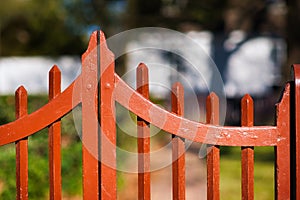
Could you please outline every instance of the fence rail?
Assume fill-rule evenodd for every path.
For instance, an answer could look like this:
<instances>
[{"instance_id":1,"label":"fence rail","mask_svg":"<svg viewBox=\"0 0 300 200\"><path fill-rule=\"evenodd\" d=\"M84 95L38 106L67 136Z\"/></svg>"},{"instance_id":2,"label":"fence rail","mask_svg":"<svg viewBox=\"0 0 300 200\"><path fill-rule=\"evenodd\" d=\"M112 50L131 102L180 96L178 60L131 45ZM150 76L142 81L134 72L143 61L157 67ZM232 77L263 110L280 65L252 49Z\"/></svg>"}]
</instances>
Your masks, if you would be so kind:
<instances>
[{"instance_id":1,"label":"fence rail","mask_svg":"<svg viewBox=\"0 0 300 200\"><path fill-rule=\"evenodd\" d=\"M130 88L114 71L114 56L106 46L104 33L97 31L92 34L87 51L82 55L82 72L79 76L65 91L61 92L61 75L58 67L54 65L49 74L49 102L37 111L27 115L27 93L24 87L18 88L16 92L16 120L7 124L0 126L0 145L16 142L16 173L17 199L28 199L28 146L27 138L45 127L49 127L49 183L50 199L62 199L61 176L61 126L60 119L80 103L82 107L82 115L83 199L117 199L116 147L115 102L119 103L132 112L137 115L138 143L138 199L151 199L150 146L150 140L149 123L156 126L172 135L172 155L173 159L172 168L173 199L185 199L185 139L208 145L207 164L207 199L220 199L219 178L220 180L220 146L240 146L242 154L241 162L242 170L241 182L242 188L242 199L254 199L254 193L254 146L275 146L275 199L300 199L300 155L300 113L300 65L294 65L294 80L286 84L281 100L277 105L276 126L253 126L253 100L249 95L245 95L241 101L241 127L219 126L219 105L218 96L212 92L208 97L206 104L207 122L203 123L192 121L183 117L184 111L183 88L179 83L175 83L172 88L172 112L167 111L152 103L149 99L149 93L148 70L146 64L140 64L137 69L137 90Z\"/></svg>"}]
</instances>

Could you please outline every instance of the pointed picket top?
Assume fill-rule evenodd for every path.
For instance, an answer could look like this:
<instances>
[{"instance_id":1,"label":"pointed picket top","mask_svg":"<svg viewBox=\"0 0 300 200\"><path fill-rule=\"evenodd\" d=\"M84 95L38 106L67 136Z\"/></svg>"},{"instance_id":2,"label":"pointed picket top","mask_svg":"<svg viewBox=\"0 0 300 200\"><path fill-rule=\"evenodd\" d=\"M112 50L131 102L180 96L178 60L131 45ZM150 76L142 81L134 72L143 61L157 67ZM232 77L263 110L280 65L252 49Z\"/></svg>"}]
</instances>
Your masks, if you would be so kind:
<instances>
[{"instance_id":1,"label":"pointed picket top","mask_svg":"<svg viewBox=\"0 0 300 200\"><path fill-rule=\"evenodd\" d=\"M136 71L137 82L136 83L137 91L141 94L146 98L149 99L149 79L148 68L144 63L140 63L137 68Z\"/></svg>"},{"instance_id":2,"label":"pointed picket top","mask_svg":"<svg viewBox=\"0 0 300 200\"><path fill-rule=\"evenodd\" d=\"M98 31L94 31L91 35L89 41L88 47L86 51L83 53L82 57L82 61L84 61L90 53L96 49L97 45L97 41Z\"/></svg>"},{"instance_id":3,"label":"pointed picket top","mask_svg":"<svg viewBox=\"0 0 300 200\"><path fill-rule=\"evenodd\" d=\"M285 119L285 114L290 110L285 108L288 107L289 107L290 99L289 101L290 97L291 83L286 83L285 87L283 91L283 93L279 101L276 105L276 106L277 124L281 124L283 120L284 117ZM285 125L286 126L287 126L286 122Z\"/></svg>"},{"instance_id":4,"label":"pointed picket top","mask_svg":"<svg viewBox=\"0 0 300 200\"><path fill-rule=\"evenodd\" d=\"M208 96L206 102L206 122L210 124L215 124L215 125L219 124L219 99L215 92L211 92Z\"/></svg>"},{"instance_id":5,"label":"pointed picket top","mask_svg":"<svg viewBox=\"0 0 300 200\"><path fill-rule=\"evenodd\" d=\"M91 34L87 50L83 53L82 58L82 69L87 68L90 70L95 71L99 70L96 68L100 67L102 69L100 70L101 74L99 76L110 66L114 63L114 55L109 49L107 45L105 36L103 32L98 30L96 31L95 31Z\"/></svg>"},{"instance_id":6,"label":"pointed picket top","mask_svg":"<svg viewBox=\"0 0 300 200\"><path fill-rule=\"evenodd\" d=\"M23 100L25 97L27 100L27 91L23 85L22 85L19 87L18 88L15 93L15 95L16 99Z\"/></svg>"},{"instance_id":7,"label":"pointed picket top","mask_svg":"<svg viewBox=\"0 0 300 200\"><path fill-rule=\"evenodd\" d=\"M140 63L137 68L137 74L140 73L144 75L146 79L146 75L147 75L147 79L148 79L148 68L146 64L142 63ZM146 81L141 81L144 82L148 82L148 80L145 80Z\"/></svg>"},{"instance_id":8,"label":"pointed picket top","mask_svg":"<svg viewBox=\"0 0 300 200\"><path fill-rule=\"evenodd\" d=\"M176 113L177 115L182 116L184 112L184 103L183 105L184 99L184 90L182 84L179 82L175 82L172 86L172 93L171 97L172 105L172 112Z\"/></svg>"},{"instance_id":9,"label":"pointed picket top","mask_svg":"<svg viewBox=\"0 0 300 200\"><path fill-rule=\"evenodd\" d=\"M107 44L106 40L107 42L105 35L103 31L99 31L100 37L100 41L99 42L101 46L101 48L105 48L103 49L107 50L113 55L111 51L109 49L107 45Z\"/></svg>"},{"instance_id":10,"label":"pointed picket top","mask_svg":"<svg viewBox=\"0 0 300 200\"><path fill-rule=\"evenodd\" d=\"M61 90L61 72L57 65L54 65L49 72L49 98L50 100L54 98L56 95L60 94Z\"/></svg>"},{"instance_id":11,"label":"pointed picket top","mask_svg":"<svg viewBox=\"0 0 300 200\"><path fill-rule=\"evenodd\" d=\"M107 70L106 69L110 67L114 68L114 64L115 60L114 55L110 49L108 48L104 32L100 31L99 32L99 38L98 42L99 46L100 53L99 51L100 59L100 68L101 68L100 72L101 72L100 76L102 76L103 72Z\"/></svg>"},{"instance_id":12,"label":"pointed picket top","mask_svg":"<svg viewBox=\"0 0 300 200\"><path fill-rule=\"evenodd\" d=\"M252 97L249 94L245 94L241 101L241 125L244 126L253 126L253 122L254 116L253 111L254 107L253 105L253 101Z\"/></svg>"},{"instance_id":13,"label":"pointed picket top","mask_svg":"<svg viewBox=\"0 0 300 200\"><path fill-rule=\"evenodd\" d=\"M215 92L211 92L208 96L207 99L211 101L212 102L218 101L219 99Z\"/></svg>"},{"instance_id":14,"label":"pointed picket top","mask_svg":"<svg viewBox=\"0 0 300 200\"><path fill-rule=\"evenodd\" d=\"M49 73L61 73L61 71L57 65L52 65L54 66L50 69Z\"/></svg>"},{"instance_id":15,"label":"pointed picket top","mask_svg":"<svg viewBox=\"0 0 300 200\"><path fill-rule=\"evenodd\" d=\"M82 60L85 60L88 54L89 54L98 46L96 45L101 45L101 50L107 50L112 56L113 54L109 49L107 45L105 35L103 31L99 31L97 30L92 33L90 37L88 47L87 49L82 56Z\"/></svg>"},{"instance_id":16,"label":"pointed picket top","mask_svg":"<svg viewBox=\"0 0 300 200\"><path fill-rule=\"evenodd\" d=\"M146 71L147 70L148 72L148 68L146 64L141 62L141 64L140 62L137 68L140 70L142 70Z\"/></svg>"},{"instance_id":17,"label":"pointed picket top","mask_svg":"<svg viewBox=\"0 0 300 200\"><path fill-rule=\"evenodd\" d=\"M244 103L244 106L250 107L248 106L253 106L253 100L252 98L249 94L245 94L242 99L242 103Z\"/></svg>"},{"instance_id":18,"label":"pointed picket top","mask_svg":"<svg viewBox=\"0 0 300 200\"><path fill-rule=\"evenodd\" d=\"M23 87L25 86L21 86L16 90L15 95L15 101L16 117L17 119L21 117L22 116L27 115L27 90Z\"/></svg>"}]
</instances>

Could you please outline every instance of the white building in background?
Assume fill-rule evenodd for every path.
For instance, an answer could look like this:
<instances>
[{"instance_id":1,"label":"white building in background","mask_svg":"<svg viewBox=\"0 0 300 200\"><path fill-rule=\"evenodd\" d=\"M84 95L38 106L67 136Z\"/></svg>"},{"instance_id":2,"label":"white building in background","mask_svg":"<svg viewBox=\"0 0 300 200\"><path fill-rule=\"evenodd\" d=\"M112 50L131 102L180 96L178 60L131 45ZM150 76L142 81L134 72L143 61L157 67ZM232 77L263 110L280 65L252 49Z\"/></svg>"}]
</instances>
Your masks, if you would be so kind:
<instances>
[{"instance_id":1,"label":"white building in background","mask_svg":"<svg viewBox=\"0 0 300 200\"><path fill-rule=\"evenodd\" d=\"M211 70L214 65L213 60L218 58L214 55L216 48L222 48L222 50L216 52L222 52L227 55L226 61L221 63L217 68L221 69L221 75L223 79L226 96L231 98L240 97L247 93L254 96L263 96L275 85L280 84L281 74L281 67L286 57L286 46L284 40L279 38L263 36L249 37L243 31L233 31L223 42L221 46L214 46L214 37L212 33L205 31L200 32L192 31L185 35L190 38L199 45L201 50L189 49L187 45L181 41L177 40L171 35L166 39L157 34L143 35L143 38L138 38L127 46L129 50L136 49L136 50L126 55L127 59L126 65L127 69L127 73L124 78L131 86L135 88L135 69L141 61L149 66L150 92L157 97L165 97L170 93L171 82L180 81L185 87L186 91L203 92L207 92L210 84L215 81ZM163 50L143 48L152 43L159 43ZM172 52L168 56L168 51ZM176 55L177 53L181 56Z\"/></svg>"},{"instance_id":2,"label":"white building in background","mask_svg":"<svg viewBox=\"0 0 300 200\"><path fill-rule=\"evenodd\" d=\"M178 36L173 34L167 35L160 35L159 33L151 34L145 34L133 41L127 44L126 65L126 72L122 78L134 89L136 84L135 80L136 75L135 71L139 63L145 63L149 69L150 93L159 98L165 98L170 92L171 84L177 81L181 82L185 87L186 91L196 90L199 91L207 90L207 85L211 80L212 75L210 70L211 64L211 50L212 34L206 31L200 32L195 32L193 31L186 34L188 40L182 40L178 40ZM186 41L192 42L193 49L188 49L192 46L187 45ZM150 46L154 46L158 48L147 48Z\"/></svg>"},{"instance_id":3,"label":"white building in background","mask_svg":"<svg viewBox=\"0 0 300 200\"><path fill-rule=\"evenodd\" d=\"M281 78L281 67L286 58L286 49L284 41L282 39L263 36L259 36L248 40L241 45L238 50L231 54L228 60L226 74L224 74L226 80L225 87L226 95L229 97L238 97L242 96L247 93L251 94L252 96L256 96L260 97L269 92L272 87L276 85L280 84Z\"/></svg>"},{"instance_id":4,"label":"white building in background","mask_svg":"<svg viewBox=\"0 0 300 200\"><path fill-rule=\"evenodd\" d=\"M68 56L63 56L55 58L38 56L33 57L4 57L0 58L0 94L13 94L18 87L22 85L26 88L29 94L41 94L39 93L48 94L48 73L54 64L58 66L61 71L62 75L62 91L80 74L81 68L81 62L80 57Z\"/></svg>"},{"instance_id":5,"label":"white building in background","mask_svg":"<svg viewBox=\"0 0 300 200\"><path fill-rule=\"evenodd\" d=\"M136 72L136 68L140 62L146 63L149 68L150 92L155 96L159 98L164 98L168 96L170 92L171 84L176 81L183 83L186 92L207 92L207 85L214 81L211 70L215 47L213 46L214 38L212 33L206 31L198 32L193 31L187 33L186 36L192 39L199 49L189 49L184 42L179 40L171 35L163 38L160 34L144 34L142 38L139 38L127 44L126 65L126 72L122 77L131 87L135 88ZM279 38L273 38L264 36L247 39L245 34L241 32L233 32L224 42L224 46L225 51L232 51L226 63L224 63L225 69L223 74L224 84L227 97L235 98L248 93L254 96L262 96L274 85L278 84L281 74L281 64L285 60L286 52L285 42ZM80 74L81 68L81 61L80 57L68 56L62 56L56 58L37 56L35 57L0 57L0 94L13 94L20 85L24 85L29 94L48 93L48 72L55 63L61 69L62 75L62 89L64 89ZM146 48L143 47L159 45L162 49Z\"/></svg>"}]
</instances>

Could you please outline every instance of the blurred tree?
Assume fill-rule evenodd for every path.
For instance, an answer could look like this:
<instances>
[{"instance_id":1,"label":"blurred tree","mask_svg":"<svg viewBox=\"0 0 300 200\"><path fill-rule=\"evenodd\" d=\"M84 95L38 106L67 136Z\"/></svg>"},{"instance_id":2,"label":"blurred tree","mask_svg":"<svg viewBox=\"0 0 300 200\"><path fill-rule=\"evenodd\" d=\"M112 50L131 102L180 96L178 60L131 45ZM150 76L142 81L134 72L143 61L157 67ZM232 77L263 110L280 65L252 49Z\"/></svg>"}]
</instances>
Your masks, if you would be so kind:
<instances>
[{"instance_id":1,"label":"blurred tree","mask_svg":"<svg viewBox=\"0 0 300 200\"><path fill-rule=\"evenodd\" d=\"M45 1L33 0L22 1L20 0L13 0L9 1L2 1L0 9L0 30L1 38L0 42L1 48L1 56L18 55L31 55L40 54L48 55L71 54L82 52L84 46L82 36L68 28L65 21L67 13L62 4L62 1L58 0Z\"/></svg>"},{"instance_id":2,"label":"blurred tree","mask_svg":"<svg viewBox=\"0 0 300 200\"><path fill-rule=\"evenodd\" d=\"M236 0L226 0L222 1L214 0L203 0L199 1L187 0L155 0L148 3L142 0L128 0L127 24L129 28L148 26L161 26L174 29L181 30L183 24L193 24L195 27L188 27L209 30L213 32L218 32L227 33L233 30L243 30L249 33L253 33L274 34L282 36L284 35L286 12L286 5L284 0L246 0L242 1ZM298 0L289 0L293 2Z\"/></svg>"},{"instance_id":3,"label":"blurred tree","mask_svg":"<svg viewBox=\"0 0 300 200\"><path fill-rule=\"evenodd\" d=\"M85 51L89 36L88 33L99 28L103 29L108 36L123 30L122 15L126 8L126 0L48 0L44 1L36 0L11 0L1 2L0 13L0 56L21 55L50 55L73 54L80 55Z\"/></svg>"},{"instance_id":4,"label":"blurred tree","mask_svg":"<svg viewBox=\"0 0 300 200\"><path fill-rule=\"evenodd\" d=\"M219 29L222 27L223 21L222 17L223 13L227 0L222 1L214 0L204 0L200 1L184 0L156 0L152 1L134 0L128 0L128 6L127 19L128 28L131 28L147 26L160 26L168 28L177 29L177 30L182 28L182 24L187 23L201 25L202 28L208 29L214 31Z\"/></svg>"},{"instance_id":5,"label":"blurred tree","mask_svg":"<svg viewBox=\"0 0 300 200\"><path fill-rule=\"evenodd\" d=\"M271 31L282 34L285 27L278 22L284 21L282 17L275 16L281 9L275 9L270 5L284 0L247 0L243 1L233 0L203 0L199 1L185 0L154 0L150 1L140 0L50 0L46 1L34 0L11 0L1 2L0 13L0 56L19 55L32 55L41 54L48 55L75 54L79 55L85 50L87 42L87 33L96 28L102 28L108 36L120 32L126 29L147 26L159 26L184 31L191 29L204 29L216 32L230 31L234 29L240 29L251 32L256 31ZM292 41L297 38L297 32L294 27L297 22L297 10L299 7L299 0L289 0L289 27L294 30L289 32L290 44L294 44Z\"/></svg>"},{"instance_id":6,"label":"blurred tree","mask_svg":"<svg viewBox=\"0 0 300 200\"><path fill-rule=\"evenodd\" d=\"M287 0L288 9L287 28L286 36L288 44L288 55L289 53L288 61L288 65L290 65L294 63L300 63L300 31L299 27L300 23L300 13L299 15L300 7L300 0ZM285 76L290 77L290 73L286 72Z\"/></svg>"}]
</instances>

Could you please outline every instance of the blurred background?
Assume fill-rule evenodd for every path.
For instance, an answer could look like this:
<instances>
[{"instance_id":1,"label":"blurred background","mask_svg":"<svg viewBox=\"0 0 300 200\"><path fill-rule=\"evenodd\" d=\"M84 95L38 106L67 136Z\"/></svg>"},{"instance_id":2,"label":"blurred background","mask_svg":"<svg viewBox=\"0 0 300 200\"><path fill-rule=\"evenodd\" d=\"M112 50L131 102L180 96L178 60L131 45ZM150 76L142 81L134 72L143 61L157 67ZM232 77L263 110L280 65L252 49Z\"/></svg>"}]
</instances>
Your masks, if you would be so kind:
<instances>
[{"instance_id":1,"label":"blurred background","mask_svg":"<svg viewBox=\"0 0 300 200\"><path fill-rule=\"evenodd\" d=\"M14 0L0 3L0 94L12 93L19 83L15 81L22 81L32 93L44 93L47 88L47 82L44 78L51 63L57 64L61 67L63 75L63 89L80 73L80 56L86 49L90 33L97 29L103 30L107 38L121 32L132 28L153 26L167 28L185 33L197 42L213 60L221 74L225 86L225 90L228 101L227 108L232 111L227 113L226 123L234 125L239 124L239 108L236 104L245 93L250 93L256 100L256 111L257 115L256 124L266 119L265 113L274 112L272 105L278 100L280 87L290 78L290 65L298 62L297 54L300 50L299 28L297 26L299 20L298 12L300 4L297 0L259 0L249 1L227 0L223 1L211 0L194 1L190 0L155 0L151 1L133 0L60 0L46 1L42 2L37 0ZM162 52L154 58L165 64L172 65L186 77L193 80L193 72L189 70L188 64L178 57ZM129 56L117 59L116 71L121 75L143 61L147 63L147 52ZM207 89L198 84L192 89L200 95L207 93ZM140 46L154 38L146 37L131 45ZM150 76L157 80L166 79L166 77L161 78L156 71L150 72ZM165 99L167 95L159 93L159 89L156 89L153 95ZM26 74L35 75L36 79L31 78L31 84L26 79ZM174 77L168 73L168 79L174 82ZM205 65L205 58L201 59L200 65ZM16 74L17 70L21 72L22 76Z\"/></svg>"},{"instance_id":2,"label":"blurred background","mask_svg":"<svg viewBox=\"0 0 300 200\"><path fill-rule=\"evenodd\" d=\"M126 30L141 27L162 27L179 31L186 34L200 44L204 50L214 61L223 78L227 100L227 110L225 124L230 125L240 125L240 99L246 93L250 93L255 101L255 124L274 124L275 104L279 99L283 84L290 79L290 65L300 61L300 14L300 0L222 0L154 0L150 1L140 0L13 0L7 1L1 0L0 13L0 125L14 120L14 90L23 83L31 96L30 113L47 102L47 73L53 64L58 64L63 73L63 88L68 86L80 72L80 56L86 50L89 37L92 31L99 29L104 31L107 38ZM65 177L63 185L65 199L76 199L81 193L81 183L80 175L81 158L77 157L74 152L80 153L79 138L73 126L72 114L62 119L67 128L63 129L63 155L66 155L62 170ZM47 134L37 134L32 141L31 151L34 156L29 172L32 176L31 183L40 182L42 190L30 186L30 196L37 199L47 195L47 179L44 175L47 168L47 138ZM256 195L262 199L273 199L273 148L258 148L256 157L258 161L256 173ZM239 149L225 148L222 151L225 156L221 164L232 169L221 175L221 190L227 199L240 198L239 176L240 172L239 159ZM0 191L1 199L12 199L15 187L13 183L14 153L13 147L5 147L6 154L0 154ZM116 71L121 75L134 67L141 61L147 62L147 54L132 54L117 60ZM171 64L188 78L191 73L188 64L173 55L162 52L153 57L165 64ZM136 141L118 128L118 144L127 150L134 151L136 147L131 144ZM158 91L152 93L152 100L168 108L169 97ZM135 184L136 180L129 175L120 173L118 181L120 192L128 186L128 180ZM203 104L207 91L198 85L194 85L199 101ZM202 187L205 194L205 170L198 172L200 176L196 188ZM138 46L152 39L146 37L132 45ZM160 79L156 70L152 76L150 71L150 77ZM204 161L200 159L198 165L205 169ZM131 196L127 198L124 191L123 199L136 199ZM195 157L199 160L195 152L191 152L191 157ZM263 184L266 180L270 182L270 187ZM173 82L174 78L170 75L167 79ZM195 180L190 180L187 184L194 184ZM161 196L160 199L169 199ZM120 110L121 119L123 114Z\"/></svg>"}]
</instances>

